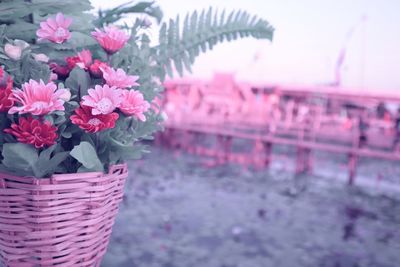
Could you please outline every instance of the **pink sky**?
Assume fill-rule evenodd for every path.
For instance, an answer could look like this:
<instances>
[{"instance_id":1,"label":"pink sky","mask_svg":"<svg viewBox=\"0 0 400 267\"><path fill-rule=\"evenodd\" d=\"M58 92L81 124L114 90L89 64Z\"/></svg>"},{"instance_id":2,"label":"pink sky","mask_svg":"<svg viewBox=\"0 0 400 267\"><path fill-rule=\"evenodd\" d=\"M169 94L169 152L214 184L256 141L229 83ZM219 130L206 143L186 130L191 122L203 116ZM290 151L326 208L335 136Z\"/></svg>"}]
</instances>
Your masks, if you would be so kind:
<instances>
[{"instance_id":1,"label":"pink sky","mask_svg":"<svg viewBox=\"0 0 400 267\"><path fill-rule=\"evenodd\" d=\"M334 67L340 50L345 43L346 35L352 27L355 27L353 35L347 42L346 48L347 54L342 67L342 85L348 87L364 87L375 90L396 91L400 92L400 17L397 13L400 9L400 1L396 0L288 0L204 0L200 1L190 0L169 0L159 2L165 14L165 19L179 15L184 16L187 11L207 8L211 5L221 9L243 9L266 19L276 28L275 36L273 42L248 39L238 41L231 43L225 43L215 47L213 51L201 55L195 63L192 76L203 78L208 78L215 72L230 72L235 73L238 79L259 82L269 82L311 84L319 84L332 82L334 78ZM126 1L113 1L95 0L91 2L96 7L109 7ZM254 62L254 56L258 52L261 56L258 61ZM361 22L363 15L367 20Z\"/></svg>"}]
</instances>

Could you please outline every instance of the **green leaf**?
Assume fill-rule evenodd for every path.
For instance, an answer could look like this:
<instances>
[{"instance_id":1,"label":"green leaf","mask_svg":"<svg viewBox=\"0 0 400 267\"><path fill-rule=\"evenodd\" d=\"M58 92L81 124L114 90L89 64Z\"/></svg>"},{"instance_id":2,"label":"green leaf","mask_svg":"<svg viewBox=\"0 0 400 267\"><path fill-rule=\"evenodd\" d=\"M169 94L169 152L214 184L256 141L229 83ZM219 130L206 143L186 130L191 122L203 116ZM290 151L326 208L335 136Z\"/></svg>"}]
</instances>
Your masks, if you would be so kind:
<instances>
[{"instance_id":1,"label":"green leaf","mask_svg":"<svg viewBox=\"0 0 400 267\"><path fill-rule=\"evenodd\" d=\"M9 121L7 119L7 114L3 112L1 112L0 115L0 132L3 133L4 129L8 127L9 123ZM4 141L5 136L3 135L5 134L0 134L0 145L2 145Z\"/></svg>"},{"instance_id":2,"label":"green leaf","mask_svg":"<svg viewBox=\"0 0 400 267\"><path fill-rule=\"evenodd\" d=\"M99 159L95 149L89 142L83 141L78 145L74 147L70 153L70 155L83 165L86 171L99 171L103 172L105 170L104 169L103 165Z\"/></svg>"},{"instance_id":3,"label":"green leaf","mask_svg":"<svg viewBox=\"0 0 400 267\"><path fill-rule=\"evenodd\" d=\"M110 162L113 163L117 163L121 161L122 160L136 160L142 158L142 154L148 151L146 150L147 146L141 144L135 143L137 144L125 144L112 138L109 139L110 149L111 147L110 156Z\"/></svg>"},{"instance_id":4,"label":"green leaf","mask_svg":"<svg viewBox=\"0 0 400 267\"><path fill-rule=\"evenodd\" d=\"M51 157L51 155L55 150L57 148L57 144L52 146L46 149L41 152L37 161L33 167L33 171L34 171L36 177L44 177L53 173L54 173L58 166L69 156L69 152L63 152L55 153L53 157Z\"/></svg>"},{"instance_id":5,"label":"green leaf","mask_svg":"<svg viewBox=\"0 0 400 267\"><path fill-rule=\"evenodd\" d=\"M116 22L123 18L125 14L136 13L143 13L156 19L158 23L161 21L163 15L162 11L159 6L156 5L154 1L145 2L141 1L133 5L131 2L123 4L112 9L106 10L99 10L99 17L94 23L95 25L100 26L107 24L115 23Z\"/></svg>"},{"instance_id":6,"label":"green leaf","mask_svg":"<svg viewBox=\"0 0 400 267\"><path fill-rule=\"evenodd\" d=\"M24 82L29 80L30 79L36 80L39 81L40 79L44 81L48 81L50 76L50 70L47 64L44 64L33 59L33 57L28 53L21 57L21 70L22 74L21 81L19 82Z\"/></svg>"},{"instance_id":7,"label":"green leaf","mask_svg":"<svg viewBox=\"0 0 400 267\"><path fill-rule=\"evenodd\" d=\"M38 152L33 146L25 144L19 143L7 143L3 145L3 149L2 153L3 159L2 163L8 170L17 174L18 175L34 175L33 168L36 163L38 159Z\"/></svg>"},{"instance_id":8,"label":"green leaf","mask_svg":"<svg viewBox=\"0 0 400 267\"><path fill-rule=\"evenodd\" d=\"M77 48L82 47L86 47L91 46L96 44L96 40L92 37L86 34L79 32L72 32L71 34L71 38L68 42L71 46Z\"/></svg>"},{"instance_id":9,"label":"green leaf","mask_svg":"<svg viewBox=\"0 0 400 267\"><path fill-rule=\"evenodd\" d=\"M90 75L85 71L79 67L75 67L70 73L69 77L66 79L65 86L70 89L72 94L74 95L78 95L79 101L82 96L86 95L91 83Z\"/></svg>"}]
</instances>

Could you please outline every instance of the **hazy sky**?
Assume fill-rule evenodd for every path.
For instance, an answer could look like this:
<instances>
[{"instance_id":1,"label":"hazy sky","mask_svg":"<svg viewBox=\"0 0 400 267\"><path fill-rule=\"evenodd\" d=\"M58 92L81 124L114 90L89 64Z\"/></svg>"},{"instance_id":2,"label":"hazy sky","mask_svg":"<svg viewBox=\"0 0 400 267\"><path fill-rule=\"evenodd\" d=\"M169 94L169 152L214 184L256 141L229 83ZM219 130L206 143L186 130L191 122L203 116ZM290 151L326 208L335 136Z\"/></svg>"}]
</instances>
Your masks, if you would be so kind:
<instances>
[{"instance_id":1,"label":"hazy sky","mask_svg":"<svg viewBox=\"0 0 400 267\"><path fill-rule=\"evenodd\" d=\"M342 82L344 86L353 87L365 87L377 90L396 90L400 93L400 14L400 0L248 0L244 1L232 0L204 0L200 1L190 0L165 0L159 2L165 14L165 19L179 15L184 16L187 11L207 8L211 5L220 9L243 9L266 19L274 26L276 30L273 42L247 39L221 44L212 51L199 57L193 69L193 76L208 78L216 71L230 72L235 73L238 79L260 82L271 82L309 84L329 83L333 81L335 64L342 46L347 42L346 57L342 67ZM96 7L109 7L126 1L109 1L95 0L91 2ZM351 28L355 28L352 37L346 41L346 36ZM258 61L254 62L254 57L257 53L261 55Z\"/></svg>"}]
</instances>

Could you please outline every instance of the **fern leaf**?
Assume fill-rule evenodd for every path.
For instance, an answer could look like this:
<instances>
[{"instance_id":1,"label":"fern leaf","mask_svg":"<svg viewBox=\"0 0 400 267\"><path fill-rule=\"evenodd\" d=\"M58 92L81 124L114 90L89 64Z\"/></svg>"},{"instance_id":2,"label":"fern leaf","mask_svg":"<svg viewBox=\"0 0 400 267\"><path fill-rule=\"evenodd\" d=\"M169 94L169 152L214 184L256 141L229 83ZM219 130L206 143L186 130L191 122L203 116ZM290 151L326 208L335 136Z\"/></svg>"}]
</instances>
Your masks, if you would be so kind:
<instances>
[{"instance_id":1,"label":"fern leaf","mask_svg":"<svg viewBox=\"0 0 400 267\"><path fill-rule=\"evenodd\" d=\"M182 30L181 31L179 16L174 20L162 24L159 35L159 45L155 47L156 52L155 57L158 67L162 69L159 73L166 73L171 77L173 73L172 64L181 76L184 69L191 71L191 66L196 58L199 54L213 48L217 43L234 40L238 38L252 37L258 39L267 39L272 40L274 29L267 21L240 10L237 11L233 10L226 16L225 10L220 13L209 8L208 10L202 10L199 15L195 10L191 15L187 14L184 19Z\"/></svg>"},{"instance_id":2,"label":"fern leaf","mask_svg":"<svg viewBox=\"0 0 400 267\"><path fill-rule=\"evenodd\" d=\"M137 1L130 1L120 5L114 8L107 10L99 10L98 17L94 22L95 25L100 27L105 25L114 23L120 20L125 16L123 15L132 14L145 14L156 19L158 23L162 20L163 14L161 8L157 5L156 5L154 1L146 2L143 1L135 3Z\"/></svg>"}]
</instances>

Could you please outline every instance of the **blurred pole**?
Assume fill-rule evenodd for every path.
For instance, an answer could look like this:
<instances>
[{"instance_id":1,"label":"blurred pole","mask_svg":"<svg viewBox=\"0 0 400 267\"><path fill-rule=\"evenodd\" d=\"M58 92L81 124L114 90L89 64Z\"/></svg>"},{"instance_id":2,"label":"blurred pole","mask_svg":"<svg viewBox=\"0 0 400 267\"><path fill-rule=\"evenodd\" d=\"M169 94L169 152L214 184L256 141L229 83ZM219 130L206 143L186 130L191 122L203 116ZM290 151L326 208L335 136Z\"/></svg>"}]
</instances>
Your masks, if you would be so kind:
<instances>
[{"instance_id":1,"label":"blurred pole","mask_svg":"<svg viewBox=\"0 0 400 267\"><path fill-rule=\"evenodd\" d=\"M365 63L366 49L366 27L367 15L364 14L361 19L361 57L360 76L360 84L362 89L364 88L365 84L365 73L366 65L365 67L366 61Z\"/></svg>"},{"instance_id":2,"label":"blurred pole","mask_svg":"<svg viewBox=\"0 0 400 267\"><path fill-rule=\"evenodd\" d=\"M363 15L360 20L356 21L358 22L350 28L345 37L345 39L341 48L338 55L335 66L334 81L333 85L340 87L342 83L342 67L346 59L347 47L354 33L359 25L361 24L361 35L362 33L361 44L360 77L360 84L363 89L364 85L364 81L365 51L365 22L368 16Z\"/></svg>"}]
</instances>

